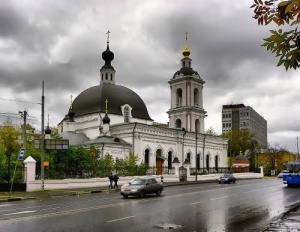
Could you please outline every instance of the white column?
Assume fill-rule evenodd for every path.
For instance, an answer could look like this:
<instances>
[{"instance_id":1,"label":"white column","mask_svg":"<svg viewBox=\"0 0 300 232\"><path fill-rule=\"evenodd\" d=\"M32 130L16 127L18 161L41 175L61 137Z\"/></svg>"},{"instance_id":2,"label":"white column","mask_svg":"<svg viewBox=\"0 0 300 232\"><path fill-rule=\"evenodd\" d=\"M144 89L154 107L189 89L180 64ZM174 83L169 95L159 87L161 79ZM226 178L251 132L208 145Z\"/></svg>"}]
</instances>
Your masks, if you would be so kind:
<instances>
[{"instance_id":1,"label":"white column","mask_svg":"<svg viewBox=\"0 0 300 232\"><path fill-rule=\"evenodd\" d=\"M24 163L24 165L26 169L25 173L24 180L27 184L29 181L33 181L35 180L36 172L36 161L30 156L26 158L23 163Z\"/></svg>"}]
</instances>

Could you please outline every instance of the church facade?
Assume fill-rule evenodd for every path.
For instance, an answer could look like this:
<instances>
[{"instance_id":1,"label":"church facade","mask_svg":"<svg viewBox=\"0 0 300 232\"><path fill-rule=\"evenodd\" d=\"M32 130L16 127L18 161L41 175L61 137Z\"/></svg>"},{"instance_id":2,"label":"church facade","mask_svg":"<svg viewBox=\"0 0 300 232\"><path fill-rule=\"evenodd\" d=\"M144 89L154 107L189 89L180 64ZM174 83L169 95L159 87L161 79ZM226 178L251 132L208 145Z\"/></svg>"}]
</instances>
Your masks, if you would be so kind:
<instances>
[{"instance_id":1,"label":"church facade","mask_svg":"<svg viewBox=\"0 0 300 232\"><path fill-rule=\"evenodd\" d=\"M125 158L130 152L139 157L139 162L159 168L166 167L170 170L177 159L181 164L188 164L192 167L203 168L210 168L227 167L227 149L228 143L227 139L212 135L205 134L204 120L207 115L203 107L203 92L204 81L191 65L192 61L186 38L186 43L181 61L181 67L173 76L169 82L171 93L171 103L168 111L169 121L168 125L164 125L153 122L143 101L135 92L126 87L116 84L116 72L111 63L114 58L114 53L110 50L108 37L107 48L102 54L104 64L100 70L100 84L83 91L72 101L68 113L58 126L60 136L65 139L69 139L70 145L82 145L87 146L94 145L99 151L101 158L108 154L116 158Z\"/></svg>"}]
</instances>

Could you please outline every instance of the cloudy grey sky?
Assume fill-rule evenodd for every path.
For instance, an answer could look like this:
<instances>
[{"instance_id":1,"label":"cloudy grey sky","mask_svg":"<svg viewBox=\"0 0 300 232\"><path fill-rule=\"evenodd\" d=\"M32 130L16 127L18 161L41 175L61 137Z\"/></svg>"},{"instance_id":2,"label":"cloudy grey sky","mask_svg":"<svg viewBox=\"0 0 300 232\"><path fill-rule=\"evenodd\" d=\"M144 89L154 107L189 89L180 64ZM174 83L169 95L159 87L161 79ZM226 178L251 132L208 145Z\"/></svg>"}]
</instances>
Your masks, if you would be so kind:
<instances>
[{"instance_id":1,"label":"cloudy grey sky","mask_svg":"<svg viewBox=\"0 0 300 232\"><path fill-rule=\"evenodd\" d=\"M19 111L28 110L29 122L39 129L41 124L41 105L42 81L45 80L46 115L50 114L50 126L56 126L67 113L70 103L70 95L76 96L87 88L99 84L99 70L103 64L101 54L106 48L106 32L110 30L110 47L115 55L113 65L116 70L116 83L131 88L146 102L150 116L157 122L168 123L168 112L170 100L170 91L168 82L180 67L181 53L185 44L185 31L188 31L188 41L191 52L192 66L206 82L204 88L204 107L208 114L206 121L206 129L212 127L217 133L221 134L221 115L222 105L243 103L253 108L268 121L268 141L272 144L277 143L291 151L297 151L297 138L300 134L299 75L293 70L286 72L283 67L276 67L277 58L260 46L268 35L268 31L276 26L264 27L258 26L256 21L252 19L253 11L249 8L252 4L252 0L212 0L208 1L194 0L154 0L150 1L132 0L71 0L22 0L1 1L0 8L0 107L0 119L4 119L8 116L12 117ZM17 122L23 123L19 116Z\"/></svg>"}]
</instances>

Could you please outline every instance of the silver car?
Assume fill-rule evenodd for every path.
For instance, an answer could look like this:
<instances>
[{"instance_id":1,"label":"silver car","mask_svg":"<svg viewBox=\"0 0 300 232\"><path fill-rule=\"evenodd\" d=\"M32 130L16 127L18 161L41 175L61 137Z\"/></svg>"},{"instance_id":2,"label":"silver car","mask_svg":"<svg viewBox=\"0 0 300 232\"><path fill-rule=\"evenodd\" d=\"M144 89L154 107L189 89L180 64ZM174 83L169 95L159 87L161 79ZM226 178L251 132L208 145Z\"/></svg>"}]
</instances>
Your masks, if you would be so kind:
<instances>
[{"instance_id":1,"label":"silver car","mask_svg":"<svg viewBox=\"0 0 300 232\"><path fill-rule=\"evenodd\" d=\"M151 194L155 193L159 197L164 188L163 184L157 182L156 178L151 176L142 176L144 177L139 177L134 179L134 180L129 182L129 183L122 186L121 188L121 192L120 192L123 197L126 198L129 196L138 196L142 198L146 196L146 194Z\"/></svg>"}]
</instances>

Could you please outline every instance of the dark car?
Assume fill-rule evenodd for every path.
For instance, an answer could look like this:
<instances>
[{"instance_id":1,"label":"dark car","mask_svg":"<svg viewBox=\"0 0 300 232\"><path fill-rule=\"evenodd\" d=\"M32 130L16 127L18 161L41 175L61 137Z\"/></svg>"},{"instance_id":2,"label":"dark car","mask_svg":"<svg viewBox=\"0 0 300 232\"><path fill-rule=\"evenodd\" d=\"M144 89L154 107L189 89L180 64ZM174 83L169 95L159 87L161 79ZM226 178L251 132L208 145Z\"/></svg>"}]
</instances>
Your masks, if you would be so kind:
<instances>
[{"instance_id":1,"label":"dark car","mask_svg":"<svg viewBox=\"0 0 300 232\"><path fill-rule=\"evenodd\" d=\"M164 188L163 184L162 184L158 182L157 181L155 177L145 176L143 177L138 177L126 184L121 187L121 192L120 192L123 197L126 198L129 196L138 196L142 198L146 196L146 194L151 194L155 193L159 197Z\"/></svg>"},{"instance_id":2,"label":"dark car","mask_svg":"<svg viewBox=\"0 0 300 232\"><path fill-rule=\"evenodd\" d=\"M236 181L236 176L235 178L233 174L225 174L221 176L220 177L218 180L219 185L220 184L222 183L226 183L228 184L232 182L233 183L237 182Z\"/></svg>"}]
</instances>

